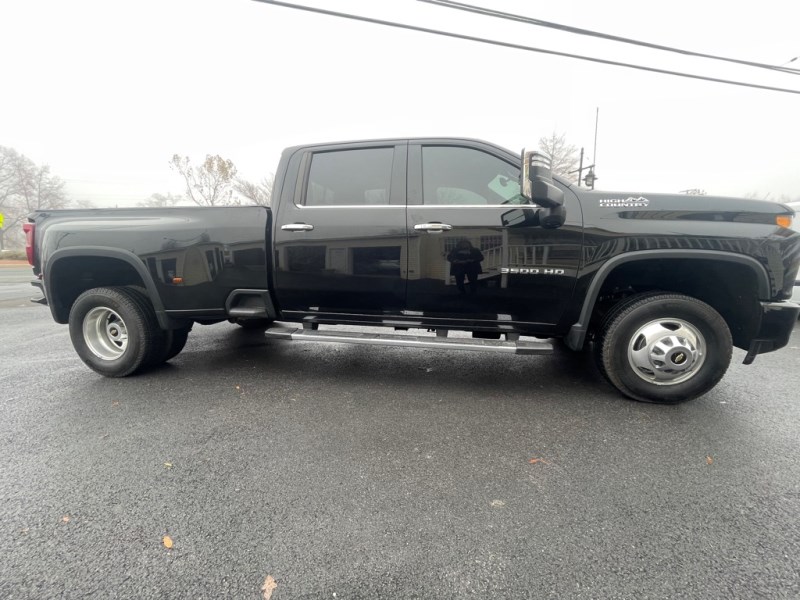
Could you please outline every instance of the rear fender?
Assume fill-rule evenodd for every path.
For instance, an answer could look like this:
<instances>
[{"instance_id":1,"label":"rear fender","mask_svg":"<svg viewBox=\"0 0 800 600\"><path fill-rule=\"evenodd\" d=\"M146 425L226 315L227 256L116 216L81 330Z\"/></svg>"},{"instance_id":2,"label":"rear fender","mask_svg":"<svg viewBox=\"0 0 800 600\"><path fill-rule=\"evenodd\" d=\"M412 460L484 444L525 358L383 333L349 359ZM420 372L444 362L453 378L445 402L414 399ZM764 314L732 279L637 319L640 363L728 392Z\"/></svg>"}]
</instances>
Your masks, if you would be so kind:
<instances>
[{"instance_id":1,"label":"rear fender","mask_svg":"<svg viewBox=\"0 0 800 600\"><path fill-rule=\"evenodd\" d=\"M59 249L49 256L43 265L44 275L44 288L54 320L59 323L68 323L69 307L62 306L57 302L52 300L58 297L53 287L53 282L59 270L59 263L63 264L63 260L68 258L93 257L120 260L131 266L137 273L145 287L148 296L153 305L160 327L164 329L169 329L173 327L172 319L167 315L155 284L145 265L138 256L128 250L103 247L74 247Z\"/></svg>"}]
</instances>

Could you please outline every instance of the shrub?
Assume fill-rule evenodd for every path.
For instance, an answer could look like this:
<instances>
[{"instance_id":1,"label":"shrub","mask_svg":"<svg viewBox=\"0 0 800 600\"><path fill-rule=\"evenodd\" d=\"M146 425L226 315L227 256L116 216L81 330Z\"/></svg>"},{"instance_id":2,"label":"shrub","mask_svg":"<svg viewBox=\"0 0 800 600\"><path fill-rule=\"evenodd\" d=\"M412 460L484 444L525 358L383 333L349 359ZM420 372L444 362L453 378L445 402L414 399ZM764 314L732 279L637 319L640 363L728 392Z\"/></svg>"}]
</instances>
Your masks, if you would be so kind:
<instances>
[{"instance_id":1,"label":"shrub","mask_svg":"<svg viewBox=\"0 0 800 600\"><path fill-rule=\"evenodd\" d=\"M0 252L0 260L27 260L26 252L23 250L4 250Z\"/></svg>"}]
</instances>

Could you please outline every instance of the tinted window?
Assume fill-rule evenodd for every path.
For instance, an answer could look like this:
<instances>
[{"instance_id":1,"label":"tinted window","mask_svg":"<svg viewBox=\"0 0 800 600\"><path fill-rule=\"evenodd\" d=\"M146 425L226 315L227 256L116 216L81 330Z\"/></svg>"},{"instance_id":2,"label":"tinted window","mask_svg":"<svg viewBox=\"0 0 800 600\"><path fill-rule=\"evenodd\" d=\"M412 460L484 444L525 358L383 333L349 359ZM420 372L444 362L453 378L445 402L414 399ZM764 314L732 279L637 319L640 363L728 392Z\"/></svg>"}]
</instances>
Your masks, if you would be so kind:
<instances>
[{"instance_id":1,"label":"tinted window","mask_svg":"<svg viewBox=\"0 0 800 600\"><path fill-rule=\"evenodd\" d=\"M423 193L423 203L441 205L483 205L518 204L526 202L520 195L519 180L519 168L485 152L469 148L438 146L427 146L422 148Z\"/></svg>"},{"instance_id":2,"label":"tinted window","mask_svg":"<svg viewBox=\"0 0 800 600\"><path fill-rule=\"evenodd\" d=\"M317 153L313 154L305 202L306 206L359 205L384 205L390 203L390 188L394 148L373 148L369 149L347 150Z\"/></svg>"}]
</instances>

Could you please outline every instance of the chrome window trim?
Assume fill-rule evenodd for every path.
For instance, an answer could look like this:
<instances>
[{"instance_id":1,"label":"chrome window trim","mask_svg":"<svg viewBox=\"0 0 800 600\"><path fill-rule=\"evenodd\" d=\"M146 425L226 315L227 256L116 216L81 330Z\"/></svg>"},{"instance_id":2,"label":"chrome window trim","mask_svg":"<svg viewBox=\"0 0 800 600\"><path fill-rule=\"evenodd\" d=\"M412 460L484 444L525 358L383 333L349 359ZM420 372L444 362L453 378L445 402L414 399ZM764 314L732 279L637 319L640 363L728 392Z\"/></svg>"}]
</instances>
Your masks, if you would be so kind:
<instances>
[{"instance_id":1,"label":"chrome window trim","mask_svg":"<svg viewBox=\"0 0 800 600\"><path fill-rule=\"evenodd\" d=\"M312 206L301 205L297 206L297 209L302 210L319 210L340 209L344 208L361 209L369 208L378 209L399 209L406 210L406 205L376 204L374 205L364 204L358 205L310 205Z\"/></svg>"},{"instance_id":2,"label":"chrome window trim","mask_svg":"<svg viewBox=\"0 0 800 600\"><path fill-rule=\"evenodd\" d=\"M362 209L367 208L394 209L417 209L424 208L433 209L452 208L485 209L493 209L500 208L507 209L519 207L533 208L537 209L542 207L535 204L510 204L488 205L452 205L448 204L442 205L433 205L429 204L425 205L410 204L406 205L376 204L374 205L364 204L358 205L318 205L314 206L300 205L296 207L301 210L309 210L307 209L320 210L350 208Z\"/></svg>"},{"instance_id":3,"label":"chrome window trim","mask_svg":"<svg viewBox=\"0 0 800 600\"><path fill-rule=\"evenodd\" d=\"M414 209L421 208L439 209L446 208L458 208L481 209L494 209L496 208L511 209L519 207L536 208L542 208L538 205L534 204L499 204L487 205L463 204L465 205L457 204L422 204L418 205L408 205L410 209L412 206Z\"/></svg>"}]
</instances>

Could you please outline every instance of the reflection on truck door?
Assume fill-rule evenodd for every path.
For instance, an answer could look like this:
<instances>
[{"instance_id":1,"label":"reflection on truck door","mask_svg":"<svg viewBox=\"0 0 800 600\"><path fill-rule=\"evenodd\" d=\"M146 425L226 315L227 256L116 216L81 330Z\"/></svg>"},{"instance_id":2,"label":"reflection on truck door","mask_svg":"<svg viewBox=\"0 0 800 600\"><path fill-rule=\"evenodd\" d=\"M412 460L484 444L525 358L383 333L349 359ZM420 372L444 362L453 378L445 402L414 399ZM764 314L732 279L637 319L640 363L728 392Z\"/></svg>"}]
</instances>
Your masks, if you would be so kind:
<instances>
[{"instance_id":1,"label":"reflection on truck door","mask_svg":"<svg viewBox=\"0 0 800 600\"><path fill-rule=\"evenodd\" d=\"M405 281L408 243L406 231L405 198L406 145L390 144L343 150L319 148L306 152L297 166L299 186L293 198L281 198L275 231L276 258L275 263L276 294L282 309L291 313L401 313L405 302Z\"/></svg>"},{"instance_id":2,"label":"reflection on truck door","mask_svg":"<svg viewBox=\"0 0 800 600\"><path fill-rule=\"evenodd\" d=\"M581 246L580 209L568 206L567 224L558 229L541 229L535 219L525 218L536 211L519 193L519 168L511 157L502 157L477 145L432 144L412 144L409 148L409 261L407 309L428 316L447 316L492 321L520 321L552 324L558 322L575 282ZM459 285L460 273L455 250L466 245L477 250L481 258L474 285ZM520 214L509 220L514 209Z\"/></svg>"}]
</instances>

